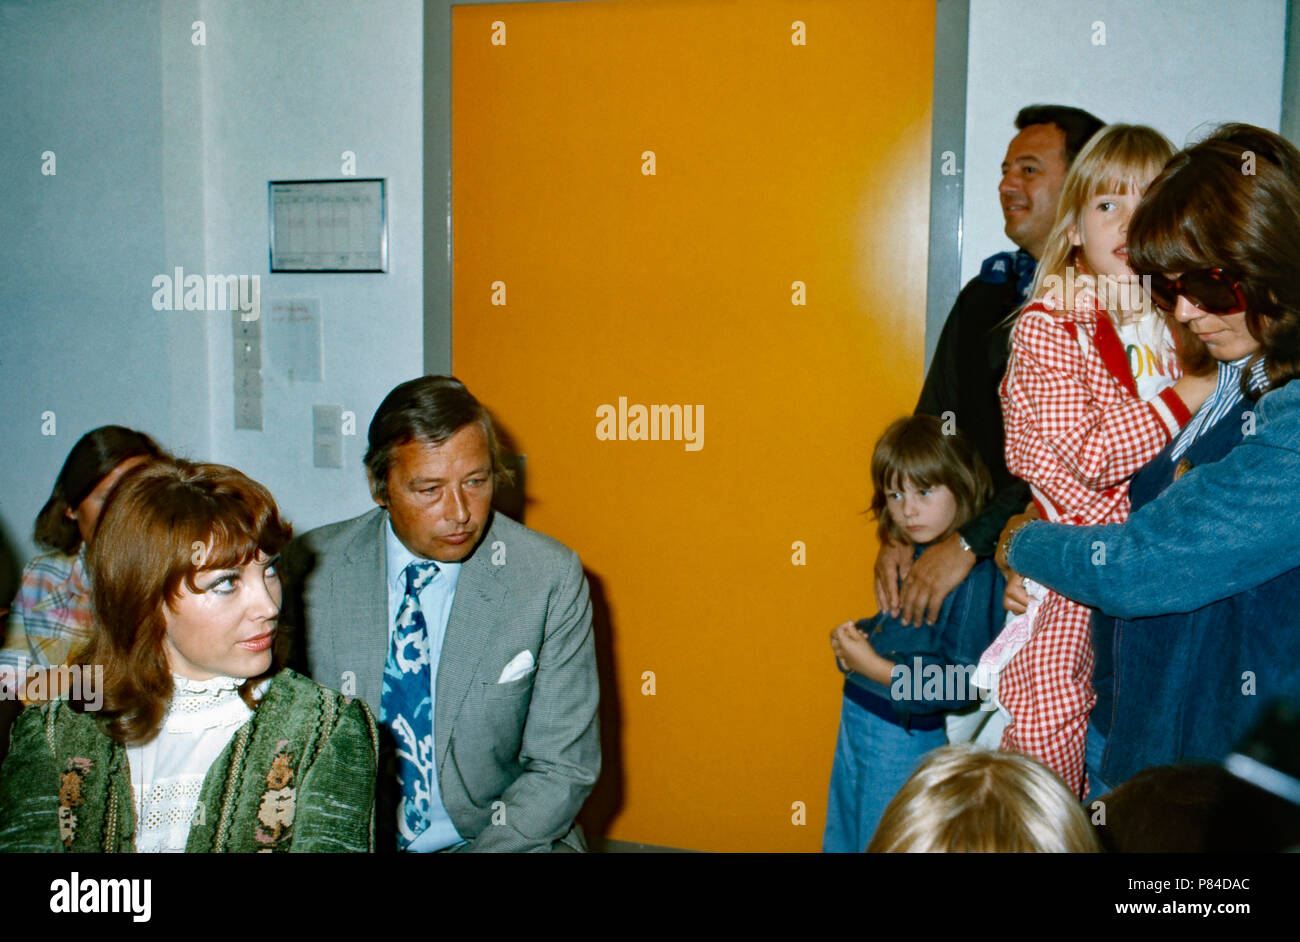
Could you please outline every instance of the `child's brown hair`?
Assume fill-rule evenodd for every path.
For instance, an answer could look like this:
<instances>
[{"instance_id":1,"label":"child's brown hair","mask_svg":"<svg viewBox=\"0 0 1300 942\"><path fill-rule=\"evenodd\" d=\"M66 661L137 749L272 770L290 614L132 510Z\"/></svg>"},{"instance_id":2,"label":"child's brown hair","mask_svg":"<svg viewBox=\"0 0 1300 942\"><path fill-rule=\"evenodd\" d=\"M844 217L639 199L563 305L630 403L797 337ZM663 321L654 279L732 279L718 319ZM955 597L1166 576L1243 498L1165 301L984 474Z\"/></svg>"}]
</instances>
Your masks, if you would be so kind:
<instances>
[{"instance_id":1,"label":"child's brown hair","mask_svg":"<svg viewBox=\"0 0 1300 942\"><path fill-rule=\"evenodd\" d=\"M931 415L917 414L898 419L888 427L876 445L871 462L871 474L874 491L870 510L878 521L879 534L882 542L910 542L885 508L888 493L908 480L918 487L946 486L952 493L958 507L952 526L935 541L945 539L979 513L992 495L992 482L987 468L960 430Z\"/></svg>"}]
</instances>

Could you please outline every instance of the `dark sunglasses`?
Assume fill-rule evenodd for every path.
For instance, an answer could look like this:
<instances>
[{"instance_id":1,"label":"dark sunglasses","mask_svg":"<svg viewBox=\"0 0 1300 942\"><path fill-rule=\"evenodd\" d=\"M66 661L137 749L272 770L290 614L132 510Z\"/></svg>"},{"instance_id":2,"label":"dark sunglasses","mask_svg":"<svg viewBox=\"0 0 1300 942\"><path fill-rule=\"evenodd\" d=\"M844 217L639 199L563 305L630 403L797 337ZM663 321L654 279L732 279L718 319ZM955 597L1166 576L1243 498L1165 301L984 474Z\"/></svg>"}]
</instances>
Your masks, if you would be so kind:
<instances>
[{"instance_id":1,"label":"dark sunglasses","mask_svg":"<svg viewBox=\"0 0 1300 942\"><path fill-rule=\"evenodd\" d=\"M1240 280L1217 267L1189 272L1176 279L1169 279L1160 274L1150 274L1149 290L1156 305L1167 312L1174 311L1179 296L1185 296L1192 304L1208 313L1218 315L1233 314L1245 311L1247 307Z\"/></svg>"}]
</instances>

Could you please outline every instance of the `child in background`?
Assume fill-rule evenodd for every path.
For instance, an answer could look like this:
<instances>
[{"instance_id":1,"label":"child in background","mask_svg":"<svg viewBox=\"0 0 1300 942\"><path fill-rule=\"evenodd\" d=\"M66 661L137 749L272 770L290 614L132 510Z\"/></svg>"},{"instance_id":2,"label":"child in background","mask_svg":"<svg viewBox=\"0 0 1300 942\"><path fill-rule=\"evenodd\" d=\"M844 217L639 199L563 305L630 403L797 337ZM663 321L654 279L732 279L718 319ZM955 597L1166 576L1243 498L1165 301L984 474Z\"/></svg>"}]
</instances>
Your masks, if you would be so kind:
<instances>
[{"instance_id":1,"label":"child in background","mask_svg":"<svg viewBox=\"0 0 1300 942\"><path fill-rule=\"evenodd\" d=\"M980 652L989 645L1001 621L1004 580L990 558L980 560L965 579L947 598L934 625L907 626L883 612L870 619L842 623L831 632L831 646L846 677L841 722L833 766L823 850L829 852L863 852L888 802L909 777L921 755L945 744L944 718L948 712L969 707L976 694L969 681ZM979 512L993 491L988 471L963 435L954 428L948 435L937 417L916 414L893 422L876 445L870 467L874 493L871 509L878 520L881 539L912 543L918 556L927 544L947 537Z\"/></svg>"},{"instance_id":2,"label":"child in background","mask_svg":"<svg viewBox=\"0 0 1300 942\"><path fill-rule=\"evenodd\" d=\"M1182 376L1173 340L1162 319L1139 288L1127 261L1127 223L1144 190L1174 152L1161 134L1144 126L1111 125L1096 134L1079 154L1066 177L1056 218L1031 291L1033 299L1015 321L1009 365L1001 388L1009 470L1030 484L1037 510L1044 519L1078 525L1121 522L1129 515L1128 480L1187 422L1213 389L1215 376ZM1002 748L1034 755L1058 773L1076 794L1083 794L1085 742L1088 714L1095 700L1091 684L1094 655L1089 631L1090 609L1028 582L1030 610L1011 621L981 661L981 685L988 679L1012 720L1002 737Z\"/></svg>"}]
</instances>

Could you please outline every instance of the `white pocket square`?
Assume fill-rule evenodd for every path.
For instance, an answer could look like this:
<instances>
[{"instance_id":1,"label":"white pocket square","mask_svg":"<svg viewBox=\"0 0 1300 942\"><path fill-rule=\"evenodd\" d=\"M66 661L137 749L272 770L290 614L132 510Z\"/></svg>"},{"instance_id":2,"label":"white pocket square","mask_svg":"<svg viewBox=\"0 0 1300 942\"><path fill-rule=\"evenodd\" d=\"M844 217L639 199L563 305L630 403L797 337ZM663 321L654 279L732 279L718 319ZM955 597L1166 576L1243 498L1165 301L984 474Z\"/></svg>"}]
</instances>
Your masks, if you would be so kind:
<instances>
[{"instance_id":1,"label":"white pocket square","mask_svg":"<svg viewBox=\"0 0 1300 942\"><path fill-rule=\"evenodd\" d=\"M497 682L499 685L517 680L527 675L532 669L534 665L534 659L530 650L524 650L514 657L504 668Z\"/></svg>"}]
</instances>

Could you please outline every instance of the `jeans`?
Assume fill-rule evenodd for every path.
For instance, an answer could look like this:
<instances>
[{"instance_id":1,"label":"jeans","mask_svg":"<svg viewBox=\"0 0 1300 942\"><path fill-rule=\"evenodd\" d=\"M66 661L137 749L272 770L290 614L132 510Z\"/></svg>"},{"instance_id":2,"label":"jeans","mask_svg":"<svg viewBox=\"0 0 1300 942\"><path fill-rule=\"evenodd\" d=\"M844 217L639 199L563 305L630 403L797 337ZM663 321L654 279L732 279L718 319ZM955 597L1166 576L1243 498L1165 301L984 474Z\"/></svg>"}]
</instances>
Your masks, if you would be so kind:
<instances>
[{"instance_id":1,"label":"jeans","mask_svg":"<svg viewBox=\"0 0 1300 942\"><path fill-rule=\"evenodd\" d=\"M947 742L944 729L911 732L885 721L845 697L831 777L823 852L862 852L873 836L886 807L917 766L922 756Z\"/></svg>"},{"instance_id":2,"label":"jeans","mask_svg":"<svg viewBox=\"0 0 1300 942\"><path fill-rule=\"evenodd\" d=\"M1101 780L1100 773L1107 738L1100 734L1094 725L1090 721L1087 731L1085 754L1085 767L1089 786L1084 801L1085 810L1091 815L1090 805L1092 801L1111 791L1111 787Z\"/></svg>"}]
</instances>

